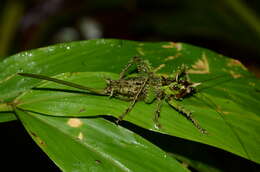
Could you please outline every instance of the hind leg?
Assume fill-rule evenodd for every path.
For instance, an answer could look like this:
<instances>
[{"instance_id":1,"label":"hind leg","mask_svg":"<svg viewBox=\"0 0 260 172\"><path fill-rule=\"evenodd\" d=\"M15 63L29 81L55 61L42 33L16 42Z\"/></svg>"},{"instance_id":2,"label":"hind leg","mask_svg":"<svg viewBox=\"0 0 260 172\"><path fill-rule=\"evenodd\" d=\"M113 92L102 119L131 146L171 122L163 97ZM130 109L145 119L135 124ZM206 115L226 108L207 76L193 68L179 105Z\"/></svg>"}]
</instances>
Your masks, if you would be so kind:
<instances>
[{"instance_id":1,"label":"hind leg","mask_svg":"<svg viewBox=\"0 0 260 172\"><path fill-rule=\"evenodd\" d=\"M117 123L121 121L127 114L131 112L131 111L134 107L137 101L143 90L146 85L149 78L146 78L143 84L138 92L135 96L133 100L126 110L125 110L123 114L119 116L117 121L116 121Z\"/></svg>"},{"instance_id":2,"label":"hind leg","mask_svg":"<svg viewBox=\"0 0 260 172\"><path fill-rule=\"evenodd\" d=\"M178 101L173 98L171 99L172 98L168 98L167 102L175 109L182 114L189 120L193 123L193 124L201 133L206 134L207 132L206 130L202 128L196 120L192 117L192 113L184 108L184 107L180 105Z\"/></svg>"}]
</instances>

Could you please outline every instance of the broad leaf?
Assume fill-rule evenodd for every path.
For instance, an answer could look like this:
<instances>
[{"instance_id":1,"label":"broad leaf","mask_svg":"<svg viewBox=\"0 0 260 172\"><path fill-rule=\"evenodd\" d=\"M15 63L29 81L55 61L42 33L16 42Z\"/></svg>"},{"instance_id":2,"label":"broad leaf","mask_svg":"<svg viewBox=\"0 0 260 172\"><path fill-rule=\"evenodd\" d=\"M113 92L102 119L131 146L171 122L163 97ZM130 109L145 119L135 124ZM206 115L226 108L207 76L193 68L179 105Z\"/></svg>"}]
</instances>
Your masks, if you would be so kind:
<instances>
[{"instance_id":1,"label":"broad leaf","mask_svg":"<svg viewBox=\"0 0 260 172\"><path fill-rule=\"evenodd\" d=\"M14 113L12 112L0 112L0 123L3 122L7 122L16 120L16 117Z\"/></svg>"},{"instance_id":2,"label":"broad leaf","mask_svg":"<svg viewBox=\"0 0 260 172\"><path fill-rule=\"evenodd\" d=\"M165 102L163 105L160 120L162 127L161 129L157 129L153 121L153 117L156 106L156 103L151 104L147 104L143 102L138 102L133 110L125 119L135 124L147 129L187 139L196 141L210 145L226 150L246 158L254 161L259 162L259 152L255 151L258 147L260 140L256 137L260 128L258 124L259 120L255 107L258 103L260 96L253 87L251 88L250 83L260 84L252 79L238 78L230 78L219 84L219 80L214 80L209 84L202 87L200 91L193 96L185 99L181 102L183 107L193 111L193 116L198 120L202 127L208 131L208 134L202 134L194 127L192 123ZM129 102L124 101L114 98L110 98L105 96L93 95L82 92L74 92L77 90L55 84L47 82L40 86L35 90L30 91L15 101L21 109L53 116L69 116L80 117L104 115L111 115L117 117L122 114L129 104ZM115 79L119 77L117 74L96 72L86 72L84 73L69 73L58 76L61 79L84 85L98 89L104 89L106 84L105 78Z\"/></svg>"},{"instance_id":3,"label":"broad leaf","mask_svg":"<svg viewBox=\"0 0 260 172\"><path fill-rule=\"evenodd\" d=\"M0 63L0 104L3 103L10 102L16 97L32 87L40 81L38 80L18 77L16 73L20 72L35 73L39 73L51 76L57 74L65 72L96 71L120 72L123 67L128 61L128 60L134 56L145 56L153 60L156 64L160 64L166 58L170 59L174 57L187 56L187 60L190 59L190 55L188 51L184 54L179 53L172 43L144 43L120 40L107 40L102 39L98 40L93 40L61 44L24 52L11 56ZM201 50L195 47L189 45L185 45L186 48L192 51L194 56L200 56ZM182 48L183 44L177 44L178 50ZM174 65L166 70L173 70ZM15 116L10 116L11 120ZM173 48L166 48L171 47Z\"/></svg>"},{"instance_id":4,"label":"broad leaf","mask_svg":"<svg viewBox=\"0 0 260 172\"><path fill-rule=\"evenodd\" d=\"M120 100L86 94L74 93L58 91L34 90L26 93L14 101L15 97L38 84L40 80L21 77L16 75L17 72L38 73L50 76L63 72L75 72L90 71L98 73L81 73L69 76L65 75L58 76L62 79L103 89L105 85L103 76L106 75L117 78L118 74L131 58L136 55L149 60L153 67L158 69L159 73L169 74L182 64L187 64L190 68L189 72L192 80L198 82L208 80L201 85L201 89L195 96L185 99L182 103L184 107L192 111L195 119L198 120L202 127L208 130L209 135L202 135L198 131L190 122L172 108L164 103L160 121L162 125L162 130L155 130L152 119L154 114L155 104L149 105L139 102L132 113L128 115L125 119L142 127L171 135L204 143L229 151L246 158L259 163L259 152L257 146L259 143L259 129L258 125L259 115L257 114L259 110L259 81L254 79L250 73L238 61L224 57L208 50L181 43L164 42L158 43L143 43L130 41L116 40L92 40L62 44L21 53L13 56L0 63L0 98L2 103L11 102L23 110L31 110L53 116L65 116L69 115L76 116L93 116L101 114L119 116L129 103ZM45 87L50 87L65 88L53 84L49 84ZM117 74L105 73L99 73L104 72L112 72ZM95 82L89 82L92 78ZM65 87L67 90L72 88ZM105 107L100 108L101 105Z\"/></svg>"},{"instance_id":5,"label":"broad leaf","mask_svg":"<svg viewBox=\"0 0 260 172\"><path fill-rule=\"evenodd\" d=\"M48 155L57 165L61 170L66 171L130 171L181 171L189 171L181 166L177 161L170 157L166 153L155 146L134 133L107 121L103 119L90 119L68 118L62 118L40 115L35 113L17 110L17 114L25 127L34 140Z\"/></svg>"}]
</instances>

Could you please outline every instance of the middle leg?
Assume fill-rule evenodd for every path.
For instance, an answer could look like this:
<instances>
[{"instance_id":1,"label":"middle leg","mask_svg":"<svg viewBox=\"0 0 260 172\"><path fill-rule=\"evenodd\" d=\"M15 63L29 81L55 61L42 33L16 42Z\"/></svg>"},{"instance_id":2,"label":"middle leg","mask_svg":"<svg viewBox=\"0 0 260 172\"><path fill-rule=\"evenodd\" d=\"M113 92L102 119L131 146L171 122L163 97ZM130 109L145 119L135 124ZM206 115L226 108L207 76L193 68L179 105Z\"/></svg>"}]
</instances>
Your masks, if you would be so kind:
<instances>
[{"instance_id":1,"label":"middle leg","mask_svg":"<svg viewBox=\"0 0 260 172\"><path fill-rule=\"evenodd\" d=\"M161 111L162 104L164 99L162 97L158 97L157 100L157 104L156 111L155 112L153 122L154 120L155 126L158 130L159 129L161 128L161 124L159 123L159 119Z\"/></svg>"}]
</instances>

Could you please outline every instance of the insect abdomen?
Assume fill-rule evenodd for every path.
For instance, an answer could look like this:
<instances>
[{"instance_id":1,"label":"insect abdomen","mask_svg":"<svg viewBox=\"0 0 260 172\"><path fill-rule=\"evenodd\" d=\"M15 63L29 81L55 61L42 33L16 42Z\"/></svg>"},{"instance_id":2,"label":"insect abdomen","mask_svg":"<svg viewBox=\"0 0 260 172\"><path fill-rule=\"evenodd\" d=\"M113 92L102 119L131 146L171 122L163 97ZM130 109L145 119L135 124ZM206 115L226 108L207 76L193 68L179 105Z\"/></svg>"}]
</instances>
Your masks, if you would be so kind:
<instances>
[{"instance_id":1,"label":"insect abdomen","mask_svg":"<svg viewBox=\"0 0 260 172\"><path fill-rule=\"evenodd\" d=\"M105 90L109 95L112 91L114 96L119 95L125 96L131 98L133 98L138 92L143 84L143 80L134 78L133 79L129 79L125 80L126 79L118 80L107 80L107 86Z\"/></svg>"}]
</instances>

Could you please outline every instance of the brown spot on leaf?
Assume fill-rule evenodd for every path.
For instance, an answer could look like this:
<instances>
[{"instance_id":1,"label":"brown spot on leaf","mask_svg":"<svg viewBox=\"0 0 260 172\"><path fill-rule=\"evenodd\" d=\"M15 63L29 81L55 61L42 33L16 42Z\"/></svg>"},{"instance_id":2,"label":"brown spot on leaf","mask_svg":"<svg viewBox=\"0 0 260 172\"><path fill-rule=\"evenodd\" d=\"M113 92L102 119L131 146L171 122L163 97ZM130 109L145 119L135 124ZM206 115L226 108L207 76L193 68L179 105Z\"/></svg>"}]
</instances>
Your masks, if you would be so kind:
<instances>
[{"instance_id":1,"label":"brown spot on leaf","mask_svg":"<svg viewBox=\"0 0 260 172\"><path fill-rule=\"evenodd\" d=\"M33 132L31 132L31 134L33 137L37 137L37 135Z\"/></svg>"},{"instance_id":2,"label":"brown spot on leaf","mask_svg":"<svg viewBox=\"0 0 260 172\"><path fill-rule=\"evenodd\" d=\"M83 125L82 121L80 119L76 118L70 118L67 123L70 127L77 128Z\"/></svg>"},{"instance_id":3,"label":"brown spot on leaf","mask_svg":"<svg viewBox=\"0 0 260 172\"><path fill-rule=\"evenodd\" d=\"M177 53L177 54L173 56L169 56L164 59L164 61L168 61L173 60L179 57L180 55L181 57L181 53Z\"/></svg>"},{"instance_id":4,"label":"brown spot on leaf","mask_svg":"<svg viewBox=\"0 0 260 172\"><path fill-rule=\"evenodd\" d=\"M243 70L247 70L247 69L239 60L233 59L229 59L229 63L228 61L227 66L232 67L239 67L243 69Z\"/></svg>"},{"instance_id":5,"label":"brown spot on leaf","mask_svg":"<svg viewBox=\"0 0 260 172\"><path fill-rule=\"evenodd\" d=\"M190 69L189 68L188 73L193 74L205 74L210 73L209 64L206 56L204 52L202 55L202 58L197 61L193 66L192 64L192 69Z\"/></svg>"},{"instance_id":6,"label":"brown spot on leaf","mask_svg":"<svg viewBox=\"0 0 260 172\"><path fill-rule=\"evenodd\" d=\"M169 42L170 43L166 45L162 45L162 48L175 48L178 50L176 51L181 51L182 49L182 44L181 43Z\"/></svg>"},{"instance_id":7,"label":"brown spot on leaf","mask_svg":"<svg viewBox=\"0 0 260 172\"><path fill-rule=\"evenodd\" d=\"M33 137L34 137L35 141L41 145L41 146L45 146L46 145L44 141L38 136L36 136L38 135L33 132L30 132Z\"/></svg>"},{"instance_id":8,"label":"brown spot on leaf","mask_svg":"<svg viewBox=\"0 0 260 172\"><path fill-rule=\"evenodd\" d=\"M43 146L45 146L46 145L44 141L39 138L39 139L38 143Z\"/></svg>"},{"instance_id":9,"label":"brown spot on leaf","mask_svg":"<svg viewBox=\"0 0 260 172\"><path fill-rule=\"evenodd\" d=\"M86 111L86 110L87 109L83 108L79 110L79 113Z\"/></svg>"},{"instance_id":10,"label":"brown spot on leaf","mask_svg":"<svg viewBox=\"0 0 260 172\"><path fill-rule=\"evenodd\" d=\"M22 103L23 102L21 102L17 99L13 100L15 101L10 102L10 105L15 106L16 106Z\"/></svg>"},{"instance_id":11,"label":"brown spot on leaf","mask_svg":"<svg viewBox=\"0 0 260 172\"><path fill-rule=\"evenodd\" d=\"M101 164L101 161L100 160L96 160L94 161L98 164Z\"/></svg>"}]
</instances>

